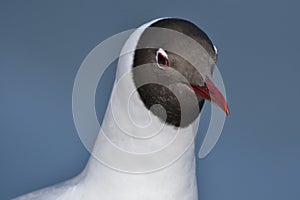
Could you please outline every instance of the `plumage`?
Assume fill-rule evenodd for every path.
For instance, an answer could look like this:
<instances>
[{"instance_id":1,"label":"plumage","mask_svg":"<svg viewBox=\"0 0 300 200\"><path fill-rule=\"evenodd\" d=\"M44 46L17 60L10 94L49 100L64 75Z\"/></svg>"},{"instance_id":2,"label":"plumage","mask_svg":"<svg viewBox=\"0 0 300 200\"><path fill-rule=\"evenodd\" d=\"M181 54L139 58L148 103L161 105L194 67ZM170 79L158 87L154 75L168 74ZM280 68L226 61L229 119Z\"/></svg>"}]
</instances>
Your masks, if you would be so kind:
<instances>
[{"instance_id":1,"label":"plumage","mask_svg":"<svg viewBox=\"0 0 300 200\"><path fill-rule=\"evenodd\" d=\"M130 37L124 45L122 52L130 52L119 58L116 79L110 101L102 125L100 133L96 141L92 154L84 171L76 177L65 182L16 198L18 200L117 200L154 200L198 200L194 143L195 131L199 122L199 117L205 98L197 94L194 100L189 99L196 95L194 89L187 85L192 84L199 88L206 87L205 76L210 77L217 57L216 49L206 34L193 24L185 20L170 18L163 18L154 20L138 28ZM149 34L150 27L161 28L179 32L187 35L193 39L205 49L207 55L196 55L191 57L197 60L203 60L199 70L194 69L192 64L176 53L164 50L166 45L171 44L173 45L180 41L165 42L160 48L139 48L156 40L160 35ZM171 88L182 100L186 106L186 111L182 111L179 101L172 93L170 89L158 84L146 84L141 87L138 86L147 78L154 79L158 77L163 77L164 84L169 84ZM166 151L160 154L153 152L157 149L163 148L169 141L173 142ZM129 152L154 153L148 157L141 155L132 155L119 149L124 149ZM124 132L134 136L145 136L145 140L129 137ZM142 70L132 70L143 64L148 65ZM188 82L178 82L180 76L184 77ZM131 121L133 118L139 126L133 126ZM159 130L160 135L150 135ZM228 111L227 104L221 109ZM125 104L130 96L130 105ZM221 97L215 101L224 102ZM130 118L128 116L128 106L130 109ZM147 128L143 127L149 123L150 118L150 124ZM196 52L190 50L190 55ZM184 114L189 117L183 119ZM124 169L131 169L125 173ZM156 107L159 103L162 107ZM172 141L174 136L178 137ZM111 144L116 144L118 148ZM121 169L117 167L125 166Z\"/></svg>"}]
</instances>

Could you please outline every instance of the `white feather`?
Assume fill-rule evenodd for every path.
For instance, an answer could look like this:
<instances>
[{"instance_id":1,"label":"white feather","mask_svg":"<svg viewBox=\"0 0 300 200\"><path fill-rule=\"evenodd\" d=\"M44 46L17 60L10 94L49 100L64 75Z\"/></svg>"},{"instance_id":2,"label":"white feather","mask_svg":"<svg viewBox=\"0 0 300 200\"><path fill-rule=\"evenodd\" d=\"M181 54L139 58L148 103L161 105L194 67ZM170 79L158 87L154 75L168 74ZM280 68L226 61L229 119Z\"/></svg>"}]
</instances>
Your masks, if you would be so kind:
<instances>
[{"instance_id":1,"label":"white feather","mask_svg":"<svg viewBox=\"0 0 300 200\"><path fill-rule=\"evenodd\" d=\"M121 172L108 167L100 162L92 156L91 157L84 171L76 177L68 181L16 198L18 200L102 200L197 200L197 185L195 173L195 164L194 145L192 144L182 157L171 165L161 170L149 173L139 174L133 174ZM156 19L138 28L130 37L123 47L121 54L125 52L124 56L120 57L117 70L116 81L113 90L118 98L111 98L109 105L113 105L118 111L117 116L113 115L112 107L108 107L102 126L103 130L109 130L108 137L122 147L134 151L147 151L157 147L164 143L178 131L173 127L166 125L162 130L166 133L160 137L151 139L151 144L140 144L135 141L120 137L118 125L115 122L114 117L121 119L121 125L126 125L128 118L124 104L127 100L125 95L130 95L135 88L132 78L126 79L126 84L120 84L118 88L123 92L121 96L116 88L117 81L122 79L123 74L130 73L133 60L133 52L142 33L147 27L159 19ZM137 93L135 93L131 103L135 104L135 109L131 110L131 115L134 119L138 119L142 123L149 121L149 114L151 119L151 128L162 127L162 121L150 113L144 106ZM104 154L103 158L107 157L111 158L114 154L112 148L104 134L100 132L93 151L94 155ZM194 124L180 130L182 134L193 132ZM139 167L146 164L137 162L135 163L127 163ZM132 134L137 134L136 129L132 129ZM121 159L116 156L115 159Z\"/></svg>"}]
</instances>

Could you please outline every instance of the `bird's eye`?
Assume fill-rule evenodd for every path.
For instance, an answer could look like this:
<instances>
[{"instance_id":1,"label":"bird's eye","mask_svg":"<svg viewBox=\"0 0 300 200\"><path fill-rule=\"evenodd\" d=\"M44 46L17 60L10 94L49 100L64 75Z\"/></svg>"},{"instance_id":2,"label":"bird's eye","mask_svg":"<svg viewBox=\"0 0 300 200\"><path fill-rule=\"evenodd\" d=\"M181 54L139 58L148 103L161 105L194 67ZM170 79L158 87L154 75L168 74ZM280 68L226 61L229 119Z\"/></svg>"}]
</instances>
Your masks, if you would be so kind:
<instances>
[{"instance_id":1,"label":"bird's eye","mask_svg":"<svg viewBox=\"0 0 300 200\"><path fill-rule=\"evenodd\" d=\"M169 61L167 53L161 48L159 48L156 53L156 60L157 64L160 68L164 68L169 67Z\"/></svg>"}]
</instances>

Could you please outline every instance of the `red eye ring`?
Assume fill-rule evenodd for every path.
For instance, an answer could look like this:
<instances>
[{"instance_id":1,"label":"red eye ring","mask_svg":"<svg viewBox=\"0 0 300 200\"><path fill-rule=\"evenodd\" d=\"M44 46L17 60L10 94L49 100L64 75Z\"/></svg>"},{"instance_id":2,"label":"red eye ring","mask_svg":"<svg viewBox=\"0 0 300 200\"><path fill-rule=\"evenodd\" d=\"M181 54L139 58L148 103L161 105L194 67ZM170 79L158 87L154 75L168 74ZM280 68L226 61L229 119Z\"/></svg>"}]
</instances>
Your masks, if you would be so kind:
<instances>
[{"instance_id":1,"label":"red eye ring","mask_svg":"<svg viewBox=\"0 0 300 200\"><path fill-rule=\"evenodd\" d=\"M164 49L159 48L156 54L156 60L157 64L160 68L164 68L169 67L169 61L167 53L163 50Z\"/></svg>"},{"instance_id":2,"label":"red eye ring","mask_svg":"<svg viewBox=\"0 0 300 200\"><path fill-rule=\"evenodd\" d=\"M168 58L163 55L160 53L158 53L157 60L158 65L161 67L169 67L169 62Z\"/></svg>"}]
</instances>

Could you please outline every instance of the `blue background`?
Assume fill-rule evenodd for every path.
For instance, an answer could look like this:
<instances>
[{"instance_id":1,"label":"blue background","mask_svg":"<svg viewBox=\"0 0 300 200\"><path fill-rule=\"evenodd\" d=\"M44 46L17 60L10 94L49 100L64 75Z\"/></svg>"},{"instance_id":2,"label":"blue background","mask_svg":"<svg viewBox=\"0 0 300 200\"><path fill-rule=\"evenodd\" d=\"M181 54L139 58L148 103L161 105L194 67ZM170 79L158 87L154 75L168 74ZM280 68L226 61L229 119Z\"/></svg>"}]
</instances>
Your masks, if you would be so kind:
<instances>
[{"instance_id":1,"label":"blue background","mask_svg":"<svg viewBox=\"0 0 300 200\"><path fill-rule=\"evenodd\" d=\"M203 160L198 160L199 196L201 200L247 200L260 199L265 200L300 199L299 183L300 179L300 136L299 121L300 101L299 80L300 70L298 61L300 49L299 2L295 1L225 0L203 0L196 3L184 1L134 1L128 2L72 1L61 0L45 1L28 1L2 0L0 4L0 181L0 200L6 200L21 194L65 180L79 173L84 167L89 155L81 143L74 127L71 106L71 97L74 78L81 63L86 56L97 44L116 33L136 27L152 19L165 16L182 17L192 21L206 31L218 48L219 52L218 66L222 74L226 86L231 115L227 120L221 138L211 154ZM114 74L114 66L108 70L106 79L100 81L101 88L97 95L98 113L101 120L111 87ZM204 122L209 120L209 103L204 108ZM205 130L205 125L200 129L198 147Z\"/></svg>"}]
</instances>

